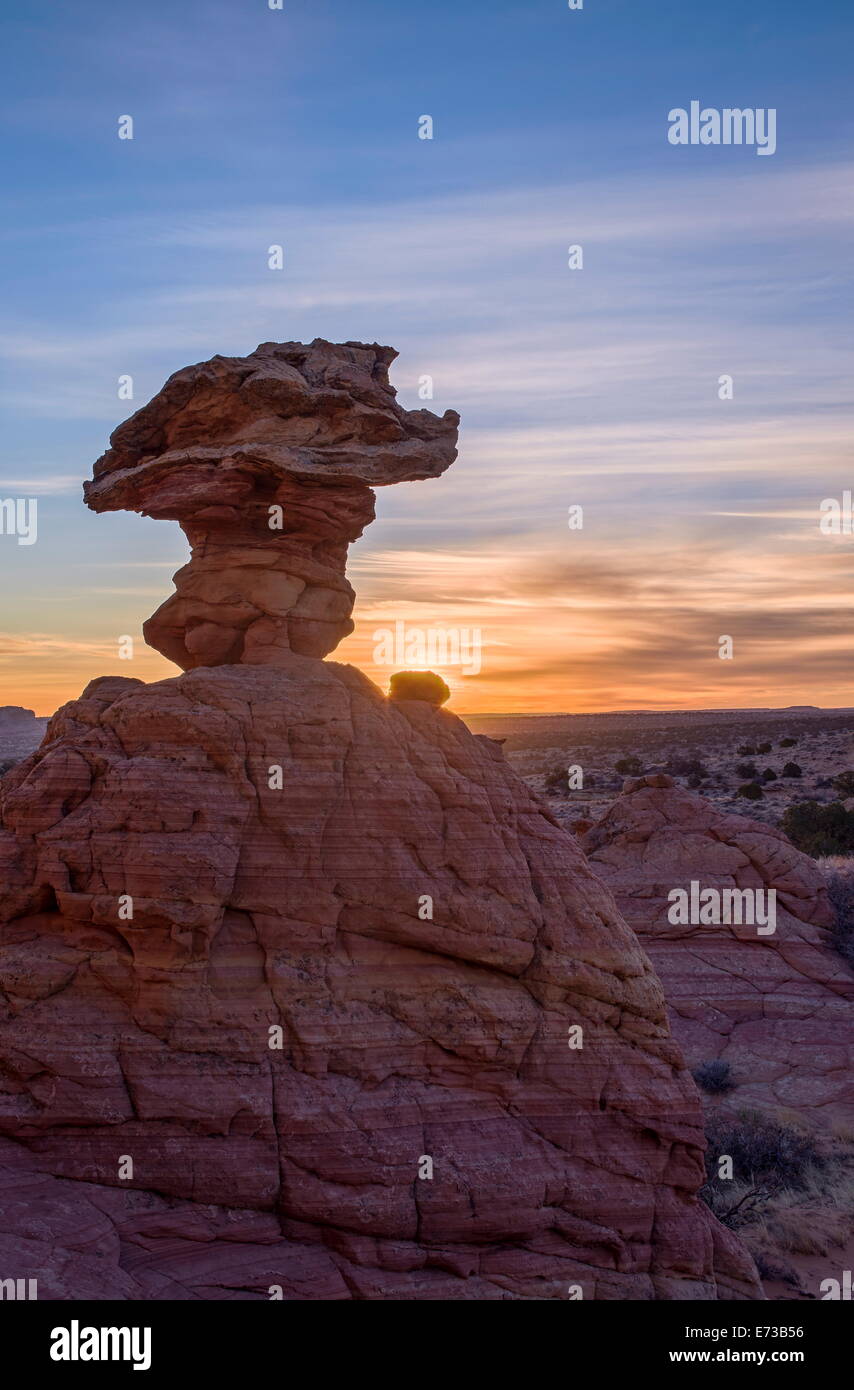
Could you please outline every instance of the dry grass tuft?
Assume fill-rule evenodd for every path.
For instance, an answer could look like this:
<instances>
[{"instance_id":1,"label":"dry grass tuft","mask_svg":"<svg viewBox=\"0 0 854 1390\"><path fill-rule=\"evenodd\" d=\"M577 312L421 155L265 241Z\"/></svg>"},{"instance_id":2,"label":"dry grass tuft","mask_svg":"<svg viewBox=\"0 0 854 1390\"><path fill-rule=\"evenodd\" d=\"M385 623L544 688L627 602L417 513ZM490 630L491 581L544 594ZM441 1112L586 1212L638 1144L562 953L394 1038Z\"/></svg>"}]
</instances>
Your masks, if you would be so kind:
<instances>
[{"instance_id":1,"label":"dry grass tuft","mask_svg":"<svg viewBox=\"0 0 854 1390\"><path fill-rule=\"evenodd\" d=\"M848 1243L854 1233L854 1135L844 1125L820 1136L807 1127L802 1116L782 1111L774 1119L746 1111L730 1122L716 1122L710 1130L706 1162L708 1179L702 1195L720 1221L738 1234L752 1254L763 1277L780 1279L797 1287L799 1280L792 1261L796 1256L825 1256ZM735 1173L730 1181L717 1178L719 1155L732 1154Z\"/></svg>"}]
</instances>

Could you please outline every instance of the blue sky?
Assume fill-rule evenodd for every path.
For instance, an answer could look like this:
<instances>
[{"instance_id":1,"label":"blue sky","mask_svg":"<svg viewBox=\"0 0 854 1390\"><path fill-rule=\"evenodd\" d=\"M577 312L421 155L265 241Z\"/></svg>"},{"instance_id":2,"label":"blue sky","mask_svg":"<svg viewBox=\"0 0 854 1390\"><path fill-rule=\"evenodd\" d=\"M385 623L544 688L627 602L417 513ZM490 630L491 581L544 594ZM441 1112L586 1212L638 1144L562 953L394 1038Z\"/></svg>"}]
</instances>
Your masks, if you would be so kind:
<instances>
[{"instance_id":1,"label":"blue sky","mask_svg":"<svg viewBox=\"0 0 854 1390\"><path fill-rule=\"evenodd\" d=\"M20 5L3 20L3 176L4 312L0 331L1 495L40 497L40 541L30 548L0 536L0 702L52 708L97 673L123 670L115 647L167 594L187 547L176 525L86 512L78 488L114 427L179 367L217 352L243 354L267 339L377 339L401 350L392 375L404 405L416 407L419 375L434 376L436 411L461 410L461 459L441 482L384 490L376 523L352 552L359 627L340 654L370 669L371 632L382 620L479 625L485 634L484 671L458 684L456 706L467 709L849 703L852 539L817 537L818 502L851 486L851 342L852 118L849 97L854 7L842 2L587 0L578 13L559 0L518 3L285 0L282 12L259 0L121 7L91 1L71 8ZM713 107L775 107L778 152L763 159L753 149L669 146L666 114L694 99ZM725 668L714 656L718 633L737 632L736 660ZM132 673L155 679L173 668L142 650ZM566 507L585 505L585 532L567 536ZM117 378L133 375L134 403L117 400ZM267 269L269 244L284 246L284 270ZM719 374L734 376L734 400L717 399ZM566 250L583 244L584 271L569 271ZM133 116L134 141L117 139L118 117ZM435 120L433 141L416 138L421 114Z\"/></svg>"}]
</instances>

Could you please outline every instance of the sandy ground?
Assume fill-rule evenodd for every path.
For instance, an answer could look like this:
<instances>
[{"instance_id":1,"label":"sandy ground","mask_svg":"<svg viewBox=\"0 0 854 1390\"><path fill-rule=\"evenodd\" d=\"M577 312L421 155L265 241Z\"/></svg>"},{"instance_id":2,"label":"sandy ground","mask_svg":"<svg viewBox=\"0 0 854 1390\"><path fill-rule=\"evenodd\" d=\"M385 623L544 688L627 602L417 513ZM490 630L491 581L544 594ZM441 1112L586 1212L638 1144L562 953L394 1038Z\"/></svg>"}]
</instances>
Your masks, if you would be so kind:
<instances>
[{"instance_id":1,"label":"sandy ground","mask_svg":"<svg viewBox=\"0 0 854 1390\"><path fill-rule=\"evenodd\" d=\"M763 1288L768 1299L782 1301L811 1301L824 1299L827 1295L821 1291L822 1282L830 1278L837 1280L842 1285L845 1270L854 1274L854 1234L844 1247L833 1247L827 1255L788 1254L787 1259L797 1277L797 1282L774 1279L763 1279Z\"/></svg>"},{"instance_id":2,"label":"sandy ground","mask_svg":"<svg viewBox=\"0 0 854 1390\"><path fill-rule=\"evenodd\" d=\"M810 707L788 709L537 716L470 716L465 720L474 731L504 741L505 756L536 791L544 792L548 773L575 765L582 769L584 787L565 796L548 796L553 813L561 819L598 818L620 791L624 777L614 767L620 759L636 756L645 771L667 771L688 786L690 773L679 771L680 760L697 760L704 771L694 775L695 789L721 807L776 824L789 804L807 799L825 802L839 799L831 780L841 772L854 769L854 709L826 710ZM764 794L760 800L749 800L737 794L740 786L755 779L747 770L752 763ZM783 776L785 765L791 762L801 768L801 776ZM761 781L766 768L777 774L775 780ZM795 739L793 746L780 747L782 739ZM752 748L753 753L740 753L739 748Z\"/></svg>"}]
</instances>

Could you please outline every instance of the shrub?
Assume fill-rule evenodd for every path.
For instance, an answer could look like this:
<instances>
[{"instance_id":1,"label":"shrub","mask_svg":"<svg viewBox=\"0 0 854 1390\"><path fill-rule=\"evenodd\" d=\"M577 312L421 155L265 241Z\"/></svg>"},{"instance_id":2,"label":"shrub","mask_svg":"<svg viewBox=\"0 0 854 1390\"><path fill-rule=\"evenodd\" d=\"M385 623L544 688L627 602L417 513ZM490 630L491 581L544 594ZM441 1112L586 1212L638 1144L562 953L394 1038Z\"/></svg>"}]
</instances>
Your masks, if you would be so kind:
<instances>
[{"instance_id":1,"label":"shrub","mask_svg":"<svg viewBox=\"0 0 854 1390\"><path fill-rule=\"evenodd\" d=\"M450 698L450 689L442 678L433 672L423 671L406 671L393 674L390 679L389 698L393 700L421 700L438 707L445 703Z\"/></svg>"},{"instance_id":2,"label":"shrub","mask_svg":"<svg viewBox=\"0 0 854 1390\"><path fill-rule=\"evenodd\" d=\"M784 832L798 849L816 858L826 856L854 853L854 812L847 811L840 801L823 804L813 800L805 800L788 807L782 816L781 826Z\"/></svg>"},{"instance_id":3,"label":"shrub","mask_svg":"<svg viewBox=\"0 0 854 1390\"><path fill-rule=\"evenodd\" d=\"M671 755L663 767L668 774L676 776L697 776L701 778L708 776L708 770L701 760L695 756L687 756Z\"/></svg>"},{"instance_id":4,"label":"shrub","mask_svg":"<svg viewBox=\"0 0 854 1390\"><path fill-rule=\"evenodd\" d=\"M854 796L854 771L846 771L833 778L832 785L842 799L846 799Z\"/></svg>"},{"instance_id":5,"label":"shrub","mask_svg":"<svg viewBox=\"0 0 854 1390\"><path fill-rule=\"evenodd\" d=\"M763 742L758 744L756 750L758 754L766 754L772 751L772 746L771 742Z\"/></svg>"},{"instance_id":6,"label":"shrub","mask_svg":"<svg viewBox=\"0 0 854 1390\"><path fill-rule=\"evenodd\" d=\"M615 763L615 771L620 774L626 776L636 776L641 774L643 770L643 766L639 758L635 754L621 759Z\"/></svg>"},{"instance_id":7,"label":"shrub","mask_svg":"<svg viewBox=\"0 0 854 1390\"><path fill-rule=\"evenodd\" d=\"M795 746L797 739L792 737L787 737L780 740L779 746L782 748L787 748Z\"/></svg>"},{"instance_id":8,"label":"shrub","mask_svg":"<svg viewBox=\"0 0 854 1390\"><path fill-rule=\"evenodd\" d=\"M751 782L738 787L738 795L747 799L754 800L762 799L764 796L761 786L756 782Z\"/></svg>"},{"instance_id":9,"label":"shrub","mask_svg":"<svg viewBox=\"0 0 854 1390\"><path fill-rule=\"evenodd\" d=\"M557 766L546 775L544 783L545 790L551 794L556 795L568 795L568 772L566 766Z\"/></svg>"},{"instance_id":10,"label":"shrub","mask_svg":"<svg viewBox=\"0 0 854 1390\"><path fill-rule=\"evenodd\" d=\"M732 1076L730 1064L722 1059L712 1059L701 1064L694 1070L692 1074L697 1085L710 1094L720 1094L725 1093L733 1089L736 1083Z\"/></svg>"},{"instance_id":11,"label":"shrub","mask_svg":"<svg viewBox=\"0 0 854 1390\"><path fill-rule=\"evenodd\" d=\"M833 871L828 876L828 892L832 906L836 915L836 921L831 933L832 946L854 970L854 863L850 872Z\"/></svg>"},{"instance_id":12,"label":"shrub","mask_svg":"<svg viewBox=\"0 0 854 1390\"><path fill-rule=\"evenodd\" d=\"M772 768L766 768L762 774L762 781L766 783L777 779L777 775Z\"/></svg>"},{"instance_id":13,"label":"shrub","mask_svg":"<svg viewBox=\"0 0 854 1390\"><path fill-rule=\"evenodd\" d=\"M583 774L583 788L569 788L568 769L565 765L559 765L551 770L545 777L544 786L546 792L552 795L568 796L575 790L587 790L596 786L596 779L592 775Z\"/></svg>"},{"instance_id":14,"label":"shrub","mask_svg":"<svg viewBox=\"0 0 854 1390\"><path fill-rule=\"evenodd\" d=\"M733 1118L719 1114L710 1117L706 1163L707 1180L699 1195L728 1228L738 1231L764 1278L784 1279L801 1294L807 1292L791 1264L791 1254L817 1254L826 1256L834 1245L844 1245L850 1235L850 1212L852 1180L852 1153L813 1129L809 1134L798 1116L790 1117L781 1112L773 1118L744 1112ZM731 1177L719 1177L719 1160L726 1154L733 1160Z\"/></svg>"},{"instance_id":15,"label":"shrub","mask_svg":"<svg viewBox=\"0 0 854 1390\"><path fill-rule=\"evenodd\" d=\"M735 770L737 775L743 779L754 780L759 776L757 766L752 762L745 762L737 765Z\"/></svg>"},{"instance_id":16,"label":"shrub","mask_svg":"<svg viewBox=\"0 0 854 1390\"><path fill-rule=\"evenodd\" d=\"M753 745L747 744L737 747L737 754L740 756L749 756L755 754L756 750Z\"/></svg>"},{"instance_id":17,"label":"shrub","mask_svg":"<svg viewBox=\"0 0 854 1390\"><path fill-rule=\"evenodd\" d=\"M718 1175L717 1159L723 1153L733 1158L733 1174L735 1178L755 1184L784 1184L795 1189L805 1186L810 1168L822 1167L823 1160L812 1135L753 1112L741 1112L734 1122L730 1120L713 1122L707 1133L709 1144L706 1154L707 1174L710 1180Z\"/></svg>"},{"instance_id":18,"label":"shrub","mask_svg":"<svg viewBox=\"0 0 854 1390\"><path fill-rule=\"evenodd\" d=\"M781 776L785 778L800 778L802 775L802 768L797 764L793 762L787 762L784 766L782 770Z\"/></svg>"},{"instance_id":19,"label":"shrub","mask_svg":"<svg viewBox=\"0 0 854 1390\"><path fill-rule=\"evenodd\" d=\"M687 785L691 788L695 789L700 787L703 783L703 776L697 773L691 773L687 779Z\"/></svg>"}]
</instances>

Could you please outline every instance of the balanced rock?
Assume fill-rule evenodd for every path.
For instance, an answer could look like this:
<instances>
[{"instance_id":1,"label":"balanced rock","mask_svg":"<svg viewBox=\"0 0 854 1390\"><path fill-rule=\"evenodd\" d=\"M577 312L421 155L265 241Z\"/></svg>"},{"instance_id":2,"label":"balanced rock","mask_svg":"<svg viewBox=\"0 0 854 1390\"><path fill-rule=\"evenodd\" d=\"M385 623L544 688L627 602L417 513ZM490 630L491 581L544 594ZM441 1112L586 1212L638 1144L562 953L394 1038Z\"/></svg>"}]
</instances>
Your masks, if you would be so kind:
<instances>
[{"instance_id":1,"label":"balanced rock","mask_svg":"<svg viewBox=\"0 0 854 1390\"><path fill-rule=\"evenodd\" d=\"M202 567L197 599L179 586L174 619L156 618L155 631L181 633L182 654L199 626L234 629L236 645L199 668L157 683L99 678L53 718L41 748L0 783L0 1166L15 1197L9 1226L19 1268L42 1257L57 1290L100 1287L99 1297L268 1297L271 1284L293 1299L669 1299L760 1298L753 1262L696 1196L704 1178L699 1097L668 1029L662 990L634 935L573 841L511 770L494 740L476 738L455 715L422 699L390 700L360 672L298 650L307 631L296 608L266 613L247 596L219 617ZM279 573L322 547L333 514L342 568L341 491L434 470L449 460L455 419L401 422L384 386L389 348L263 348L263 364L282 364L245 393L260 355L173 377L171 407L155 410L149 434L138 422L90 491L90 501L186 517L207 565L208 527L225 550L234 524L238 570ZM248 533L240 497L270 499L291 488L296 531ZM305 440L328 439L340 407L330 474L309 447L296 483L295 417ZM54 1245L33 1243L31 1191L51 1204ZM273 663L257 661L262 624L276 633ZM307 365L318 360L332 376L304 393ZM218 488L231 473L240 480L231 503ZM107 1261L92 1268L95 1242Z\"/></svg>"},{"instance_id":2,"label":"balanced rock","mask_svg":"<svg viewBox=\"0 0 854 1390\"><path fill-rule=\"evenodd\" d=\"M851 1079L854 1060L854 974L832 947L833 914L821 870L774 826L720 810L702 796L659 777L633 779L601 819L580 840L592 864L613 890L620 908L652 960L664 988L673 1032L692 1068L723 1058L734 1086L721 1099L722 1108L800 1112L816 1123L850 1124L854 1118L854 1090ZM686 923L674 890L682 890L693 920Z\"/></svg>"},{"instance_id":3,"label":"balanced rock","mask_svg":"<svg viewBox=\"0 0 854 1390\"><path fill-rule=\"evenodd\" d=\"M450 697L450 689L441 677L431 671L405 671L392 674L389 685L389 698L395 700L422 700L438 707L445 703Z\"/></svg>"},{"instance_id":4,"label":"balanced rock","mask_svg":"<svg viewBox=\"0 0 854 1390\"><path fill-rule=\"evenodd\" d=\"M344 576L347 548L374 518L374 486L437 477L455 460L458 416L449 410L441 420L428 410L406 411L397 404L387 371L397 355L392 348L354 343L338 345L317 339L311 345L264 343L246 358L217 357L175 373L153 399L113 432L110 449L99 459L83 494L95 512L125 509L179 521L192 547L191 561L175 575L176 591L144 626L146 641L183 669L228 663L278 664L284 651L324 657L352 630L353 590Z\"/></svg>"}]
</instances>

